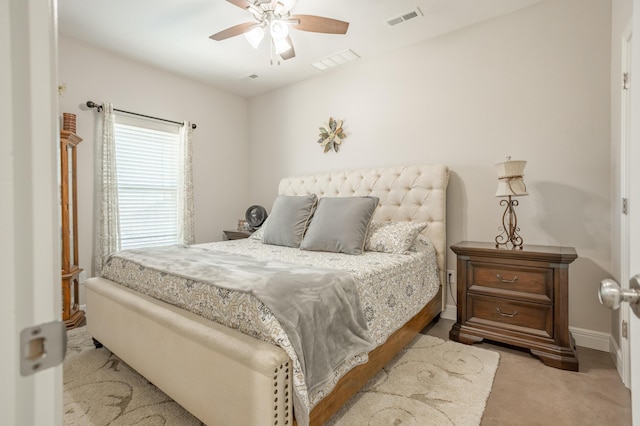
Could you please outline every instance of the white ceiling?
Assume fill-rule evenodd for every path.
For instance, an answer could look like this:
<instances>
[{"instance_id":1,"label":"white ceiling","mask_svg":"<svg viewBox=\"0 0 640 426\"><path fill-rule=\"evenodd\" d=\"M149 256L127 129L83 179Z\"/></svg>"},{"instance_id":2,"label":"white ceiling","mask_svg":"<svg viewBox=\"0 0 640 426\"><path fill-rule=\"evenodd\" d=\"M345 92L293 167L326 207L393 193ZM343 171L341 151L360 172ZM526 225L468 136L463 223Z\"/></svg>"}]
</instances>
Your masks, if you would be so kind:
<instances>
[{"instance_id":1,"label":"white ceiling","mask_svg":"<svg viewBox=\"0 0 640 426\"><path fill-rule=\"evenodd\" d=\"M292 30L291 37L296 53L295 58L270 66L270 50L266 38L258 50L254 50L241 35L222 41L212 41L209 36L228 27L251 20L250 13L224 0L58 0L59 33L135 59L218 87L246 98L331 71L321 71L310 65L318 60L351 48L363 60L529 6L542 0L298 0L291 13L324 16L349 22L350 26L346 35L321 34ZM388 20L417 8L425 15L392 27L386 24ZM258 75L255 79L248 78L252 74Z\"/></svg>"}]
</instances>

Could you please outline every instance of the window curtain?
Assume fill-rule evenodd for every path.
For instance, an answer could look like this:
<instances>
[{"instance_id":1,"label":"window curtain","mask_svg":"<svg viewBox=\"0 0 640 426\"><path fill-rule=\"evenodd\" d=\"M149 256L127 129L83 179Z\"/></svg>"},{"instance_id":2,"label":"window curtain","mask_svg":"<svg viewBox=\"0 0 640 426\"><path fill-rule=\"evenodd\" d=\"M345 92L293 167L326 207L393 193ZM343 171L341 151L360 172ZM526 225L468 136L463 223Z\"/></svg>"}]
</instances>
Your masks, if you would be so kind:
<instances>
[{"instance_id":1,"label":"window curtain","mask_svg":"<svg viewBox=\"0 0 640 426\"><path fill-rule=\"evenodd\" d=\"M94 250L94 267L96 274L100 276L105 262L108 256L120 250L120 233L117 177L115 143L115 116L112 104L105 102L102 106L101 119L102 117L101 136L98 141L95 159L95 192L96 196L95 211L96 240Z\"/></svg>"},{"instance_id":2,"label":"window curtain","mask_svg":"<svg viewBox=\"0 0 640 426\"><path fill-rule=\"evenodd\" d=\"M194 223L193 219L194 215L193 188L192 165L192 127L190 121L184 121L180 129L179 138L179 154L180 156L178 176L179 180L178 187L178 243L189 245L195 243L194 228Z\"/></svg>"}]
</instances>

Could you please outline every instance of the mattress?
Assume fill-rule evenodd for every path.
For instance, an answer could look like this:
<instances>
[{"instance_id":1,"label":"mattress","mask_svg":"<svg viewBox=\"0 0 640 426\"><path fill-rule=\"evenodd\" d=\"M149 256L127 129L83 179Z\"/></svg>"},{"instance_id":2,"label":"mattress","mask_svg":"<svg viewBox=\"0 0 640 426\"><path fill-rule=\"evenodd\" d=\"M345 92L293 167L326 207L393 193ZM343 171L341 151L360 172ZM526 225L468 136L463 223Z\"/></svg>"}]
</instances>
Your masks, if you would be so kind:
<instances>
[{"instance_id":1,"label":"mattress","mask_svg":"<svg viewBox=\"0 0 640 426\"><path fill-rule=\"evenodd\" d=\"M392 254L368 252L358 256L335 253L305 251L293 248L263 244L259 241L251 239L207 243L199 245L214 250L295 264L347 271L353 275L368 328L375 343L379 345L424 307L438 291L440 285L434 246L425 238L420 236L408 254ZM206 318L281 347L293 361L293 378L295 405L308 412L326 395L331 391L339 379L352 368L367 361L367 354L361 354L345 361L336 371L333 380L311 394L308 393L300 364L287 336L278 321L265 305L250 294L213 286L170 274L158 269L147 268L115 255L109 259L103 272L104 277L139 292L187 310Z\"/></svg>"}]
</instances>

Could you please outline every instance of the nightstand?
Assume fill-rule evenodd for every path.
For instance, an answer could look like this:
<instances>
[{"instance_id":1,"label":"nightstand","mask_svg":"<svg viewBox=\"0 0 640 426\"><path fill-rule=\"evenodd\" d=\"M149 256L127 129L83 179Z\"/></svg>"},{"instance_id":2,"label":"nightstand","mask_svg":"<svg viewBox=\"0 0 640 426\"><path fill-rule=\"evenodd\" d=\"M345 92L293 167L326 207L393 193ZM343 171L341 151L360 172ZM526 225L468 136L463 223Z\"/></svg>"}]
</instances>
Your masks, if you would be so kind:
<instances>
[{"instance_id":1,"label":"nightstand","mask_svg":"<svg viewBox=\"0 0 640 426\"><path fill-rule=\"evenodd\" d=\"M253 232L252 231L232 230L223 230L224 234L227 240L232 240L243 239L247 238L253 234Z\"/></svg>"},{"instance_id":2,"label":"nightstand","mask_svg":"<svg viewBox=\"0 0 640 426\"><path fill-rule=\"evenodd\" d=\"M457 320L450 332L450 340L471 344L485 339L527 348L545 364L556 368L578 371L578 361L575 350L575 344L568 327L568 280L569 264L577 258L575 248L524 244L523 250L496 249L494 243L465 242L452 245L451 249L457 256Z\"/></svg>"}]
</instances>

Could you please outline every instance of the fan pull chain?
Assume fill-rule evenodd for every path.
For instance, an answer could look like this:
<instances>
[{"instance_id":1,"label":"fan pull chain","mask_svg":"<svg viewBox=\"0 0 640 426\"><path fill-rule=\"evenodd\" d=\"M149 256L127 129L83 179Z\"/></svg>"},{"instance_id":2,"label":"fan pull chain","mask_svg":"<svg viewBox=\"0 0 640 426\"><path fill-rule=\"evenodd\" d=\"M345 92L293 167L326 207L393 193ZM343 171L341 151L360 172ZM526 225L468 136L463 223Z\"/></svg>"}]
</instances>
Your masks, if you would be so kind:
<instances>
[{"instance_id":1,"label":"fan pull chain","mask_svg":"<svg viewBox=\"0 0 640 426\"><path fill-rule=\"evenodd\" d=\"M270 46L270 65L273 66L274 64L274 59L273 61L274 53L274 46L273 41L271 41ZM277 65L279 66L280 64L280 59L278 55Z\"/></svg>"}]
</instances>

